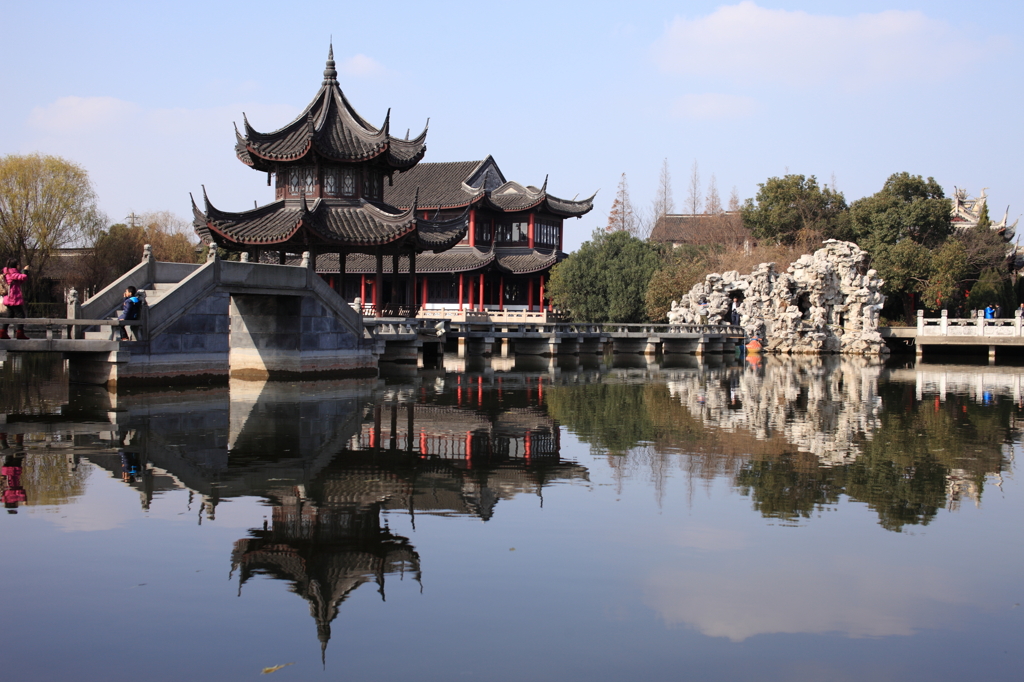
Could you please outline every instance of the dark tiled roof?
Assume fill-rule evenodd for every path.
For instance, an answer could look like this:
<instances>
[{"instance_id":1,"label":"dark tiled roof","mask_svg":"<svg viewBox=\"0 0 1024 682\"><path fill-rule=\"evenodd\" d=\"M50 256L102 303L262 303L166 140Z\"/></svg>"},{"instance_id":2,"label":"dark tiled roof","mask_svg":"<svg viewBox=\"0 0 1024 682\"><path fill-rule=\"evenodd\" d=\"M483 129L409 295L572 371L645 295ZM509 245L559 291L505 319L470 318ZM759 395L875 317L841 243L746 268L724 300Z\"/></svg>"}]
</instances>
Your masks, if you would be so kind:
<instances>
[{"instance_id":1,"label":"dark tiled roof","mask_svg":"<svg viewBox=\"0 0 1024 682\"><path fill-rule=\"evenodd\" d=\"M728 212L715 215L704 214L688 215L671 214L660 217L653 228L650 239L657 242L695 245L736 244L741 245L746 240L751 240L750 231L743 226L741 217L738 213Z\"/></svg>"},{"instance_id":2,"label":"dark tiled roof","mask_svg":"<svg viewBox=\"0 0 1024 682\"><path fill-rule=\"evenodd\" d=\"M534 250L520 249L507 253L489 251L483 252L473 247L460 246L441 253L423 253L416 256L416 271L420 274L472 272L494 265L501 270L514 274L527 274L542 271L559 261L559 253L546 253ZM374 274L376 270L376 260L372 254L352 253L346 258L346 274ZM337 253L319 255L317 262L316 272L329 273L338 272L339 257ZM399 272L409 272L409 258L403 254L399 259ZM384 256L382 264L384 274L392 274L392 257Z\"/></svg>"},{"instance_id":3,"label":"dark tiled roof","mask_svg":"<svg viewBox=\"0 0 1024 682\"><path fill-rule=\"evenodd\" d=\"M451 273L471 271L487 266L495 260L491 252L481 252L471 247L457 247L441 253L419 253L416 258L416 273ZM376 270L376 261L374 255L358 253L347 254L346 263L346 273L359 274L374 274ZM322 254L317 260L317 271L326 273L338 272L338 254ZM409 257L404 255L399 258L399 272L409 272ZM388 274L392 273L392 257L386 256L383 260L383 272Z\"/></svg>"},{"instance_id":4,"label":"dark tiled roof","mask_svg":"<svg viewBox=\"0 0 1024 682\"><path fill-rule=\"evenodd\" d=\"M334 75L333 59L329 59L328 66L322 86L312 101L295 120L278 130L268 133L262 133L256 130L244 119L245 136L236 132L236 155L244 163L260 170L270 171L275 169L275 162L299 160L313 150L326 159L343 162L365 161L378 158L392 169L403 169L411 167L419 161L425 152L426 129L414 140L403 140L391 136L389 132L389 114L380 130L358 115L341 90Z\"/></svg>"},{"instance_id":5,"label":"dark tiled roof","mask_svg":"<svg viewBox=\"0 0 1024 682\"><path fill-rule=\"evenodd\" d=\"M411 207L418 193L418 206L425 209L451 208L467 206L485 193L483 189L469 186L466 181L483 162L479 161L462 162L422 163L409 170L393 176L393 186L385 185L385 200L390 204L401 207Z\"/></svg>"},{"instance_id":6,"label":"dark tiled roof","mask_svg":"<svg viewBox=\"0 0 1024 682\"><path fill-rule=\"evenodd\" d=\"M362 202L358 204L330 202L319 198L310 206L303 200L282 200L240 213L225 212L214 207L206 197L206 212L201 212L193 203L194 223L200 236L228 249L248 245L275 245L291 241L304 242L299 230L305 230L314 242L343 246L363 246L388 244L415 231L418 248L437 250L449 248L464 237L469 222L465 215L446 221L433 221L416 218L411 209L403 211L381 204Z\"/></svg>"},{"instance_id":7,"label":"dark tiled roof","mask_svg":"<svg viewBox=\"0 0 1024 682\"><path fill-rule=\"evenodd\" d=\"M423 209L434 210L466 207L484 198L488 206L500 212L516 212L542 206L555 215L570 217L582 216L593 208L593 197L580 201L560 199L547 193L546 185L540 189L505 180L491 156L481 161L433 163L421 163L414 168L393 177L393 186L385 186L385 200L394 206L411 207L418 194L418 206Z\"/></svg>"},{"instance_id":8,"label":"dark tiled roof","mask_svg":"<svg viewBox=\"0 0 1024 682\"><path fill-rule=\"evenodd\" d=\"M514 212L527 210L542 205L551 213L565 217L579 217L592 210L594 196L580 201L562 199L548 194L546 190L546 181L543 188L537 188L533 186L524 186L515 182L507 182L488 195L488 201L496 209L506 212Z\"/></svg>"},{"instance_id":9,"label":"dark tiled roof","mask_svg":"<svg viewBox=\"0 0 1024 682\"><path fill-rule=\"evenodd\" d=\"M559 252L546 253L535 250L528 250L520 253L499 254L497 260L500 267L509 272L517 274L527 274L541 271L551 267L559 261Z\"/></svg>"}]
</instances>

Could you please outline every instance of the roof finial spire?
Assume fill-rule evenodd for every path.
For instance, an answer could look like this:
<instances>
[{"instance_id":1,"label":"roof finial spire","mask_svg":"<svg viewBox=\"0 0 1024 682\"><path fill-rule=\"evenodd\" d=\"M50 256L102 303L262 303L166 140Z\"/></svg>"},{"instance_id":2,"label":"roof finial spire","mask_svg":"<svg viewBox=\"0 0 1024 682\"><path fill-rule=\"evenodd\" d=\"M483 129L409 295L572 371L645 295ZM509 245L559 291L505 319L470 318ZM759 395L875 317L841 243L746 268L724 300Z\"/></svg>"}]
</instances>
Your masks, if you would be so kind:
<instances>
[{"instance_id":1,"label":"roof finial spire","mask_svg":"<svg viewBox=\"0 0 1024 682\"><path fill-rule=\"evenodd\" d=\"M328 58L326 63L326 67L324 73L324 78L323 85L328 85L329 83L337 81L337 69L336 71L333 50L333 39L331 39Z\"/></svg>"}]
</instances>

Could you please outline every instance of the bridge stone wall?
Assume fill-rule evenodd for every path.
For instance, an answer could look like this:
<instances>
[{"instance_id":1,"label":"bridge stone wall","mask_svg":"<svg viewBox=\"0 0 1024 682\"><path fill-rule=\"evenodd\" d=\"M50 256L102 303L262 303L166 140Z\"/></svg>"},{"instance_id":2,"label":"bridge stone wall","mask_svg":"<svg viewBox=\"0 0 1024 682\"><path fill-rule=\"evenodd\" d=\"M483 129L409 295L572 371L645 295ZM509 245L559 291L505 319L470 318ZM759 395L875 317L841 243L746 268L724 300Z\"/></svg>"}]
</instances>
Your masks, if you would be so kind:
<instances>
[{"instance_id":1,"label":"bridge stone wall","mask_svg":"<svg viewBox=\"0 0 1024 682\"><path fill-rule=\"evenodd\" d=\"M333 312L314 296L234 294L230 302L230 373L233 377L257 379L282 377L307 373L376 376L376 360L370 347L366 346Z\"/></svg>"}]
</instances>

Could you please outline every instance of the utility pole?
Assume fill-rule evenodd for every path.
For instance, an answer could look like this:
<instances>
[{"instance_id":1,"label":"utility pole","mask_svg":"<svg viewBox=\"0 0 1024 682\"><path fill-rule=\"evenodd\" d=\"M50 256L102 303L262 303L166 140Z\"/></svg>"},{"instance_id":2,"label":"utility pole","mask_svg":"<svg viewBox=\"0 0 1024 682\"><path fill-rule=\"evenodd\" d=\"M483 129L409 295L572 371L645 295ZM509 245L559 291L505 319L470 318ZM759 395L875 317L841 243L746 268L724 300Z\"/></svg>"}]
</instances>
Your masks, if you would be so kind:
<instances>
[{"instance_id":1,"label":"utility pole","mask_svg":"<svg viewBox=\"0 0 1024 682\"><path fill-rule=\"evenodd\" d=\"M126 221L131 228L136 227L139 217L133 211L127 218L126 216Z\"/></svg>"}]
</instances>

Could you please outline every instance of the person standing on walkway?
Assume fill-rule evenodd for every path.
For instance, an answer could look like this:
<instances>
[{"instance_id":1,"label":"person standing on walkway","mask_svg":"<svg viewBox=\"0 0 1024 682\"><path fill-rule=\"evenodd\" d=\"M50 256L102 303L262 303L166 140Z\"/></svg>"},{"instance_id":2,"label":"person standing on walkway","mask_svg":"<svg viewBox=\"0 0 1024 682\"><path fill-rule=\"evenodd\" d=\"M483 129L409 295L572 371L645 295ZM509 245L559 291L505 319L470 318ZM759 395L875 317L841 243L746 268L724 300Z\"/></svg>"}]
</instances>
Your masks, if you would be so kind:
<instances>
[{"instance_id":1,"label":"person standing on walkway","mask_svg":"<svg viewBox=\"0 0 1024 682\"><path fill-rule=\"evenodd\" d=\"M8 292L3 298L3 302L7 307L8 318L12 319L17 318L25 319L26 317L23 295L21 285L23 281L27 280L29 267L27 264L21 272L19 268L19 261L15 258L10 258L2 274L8 286ZM27 339L24 329L24 324L19 324L15 335L16 339ZM9 339L8 330L8 324L4 323L0 332L0 339Z\"/></svg>"}]
</instances>

